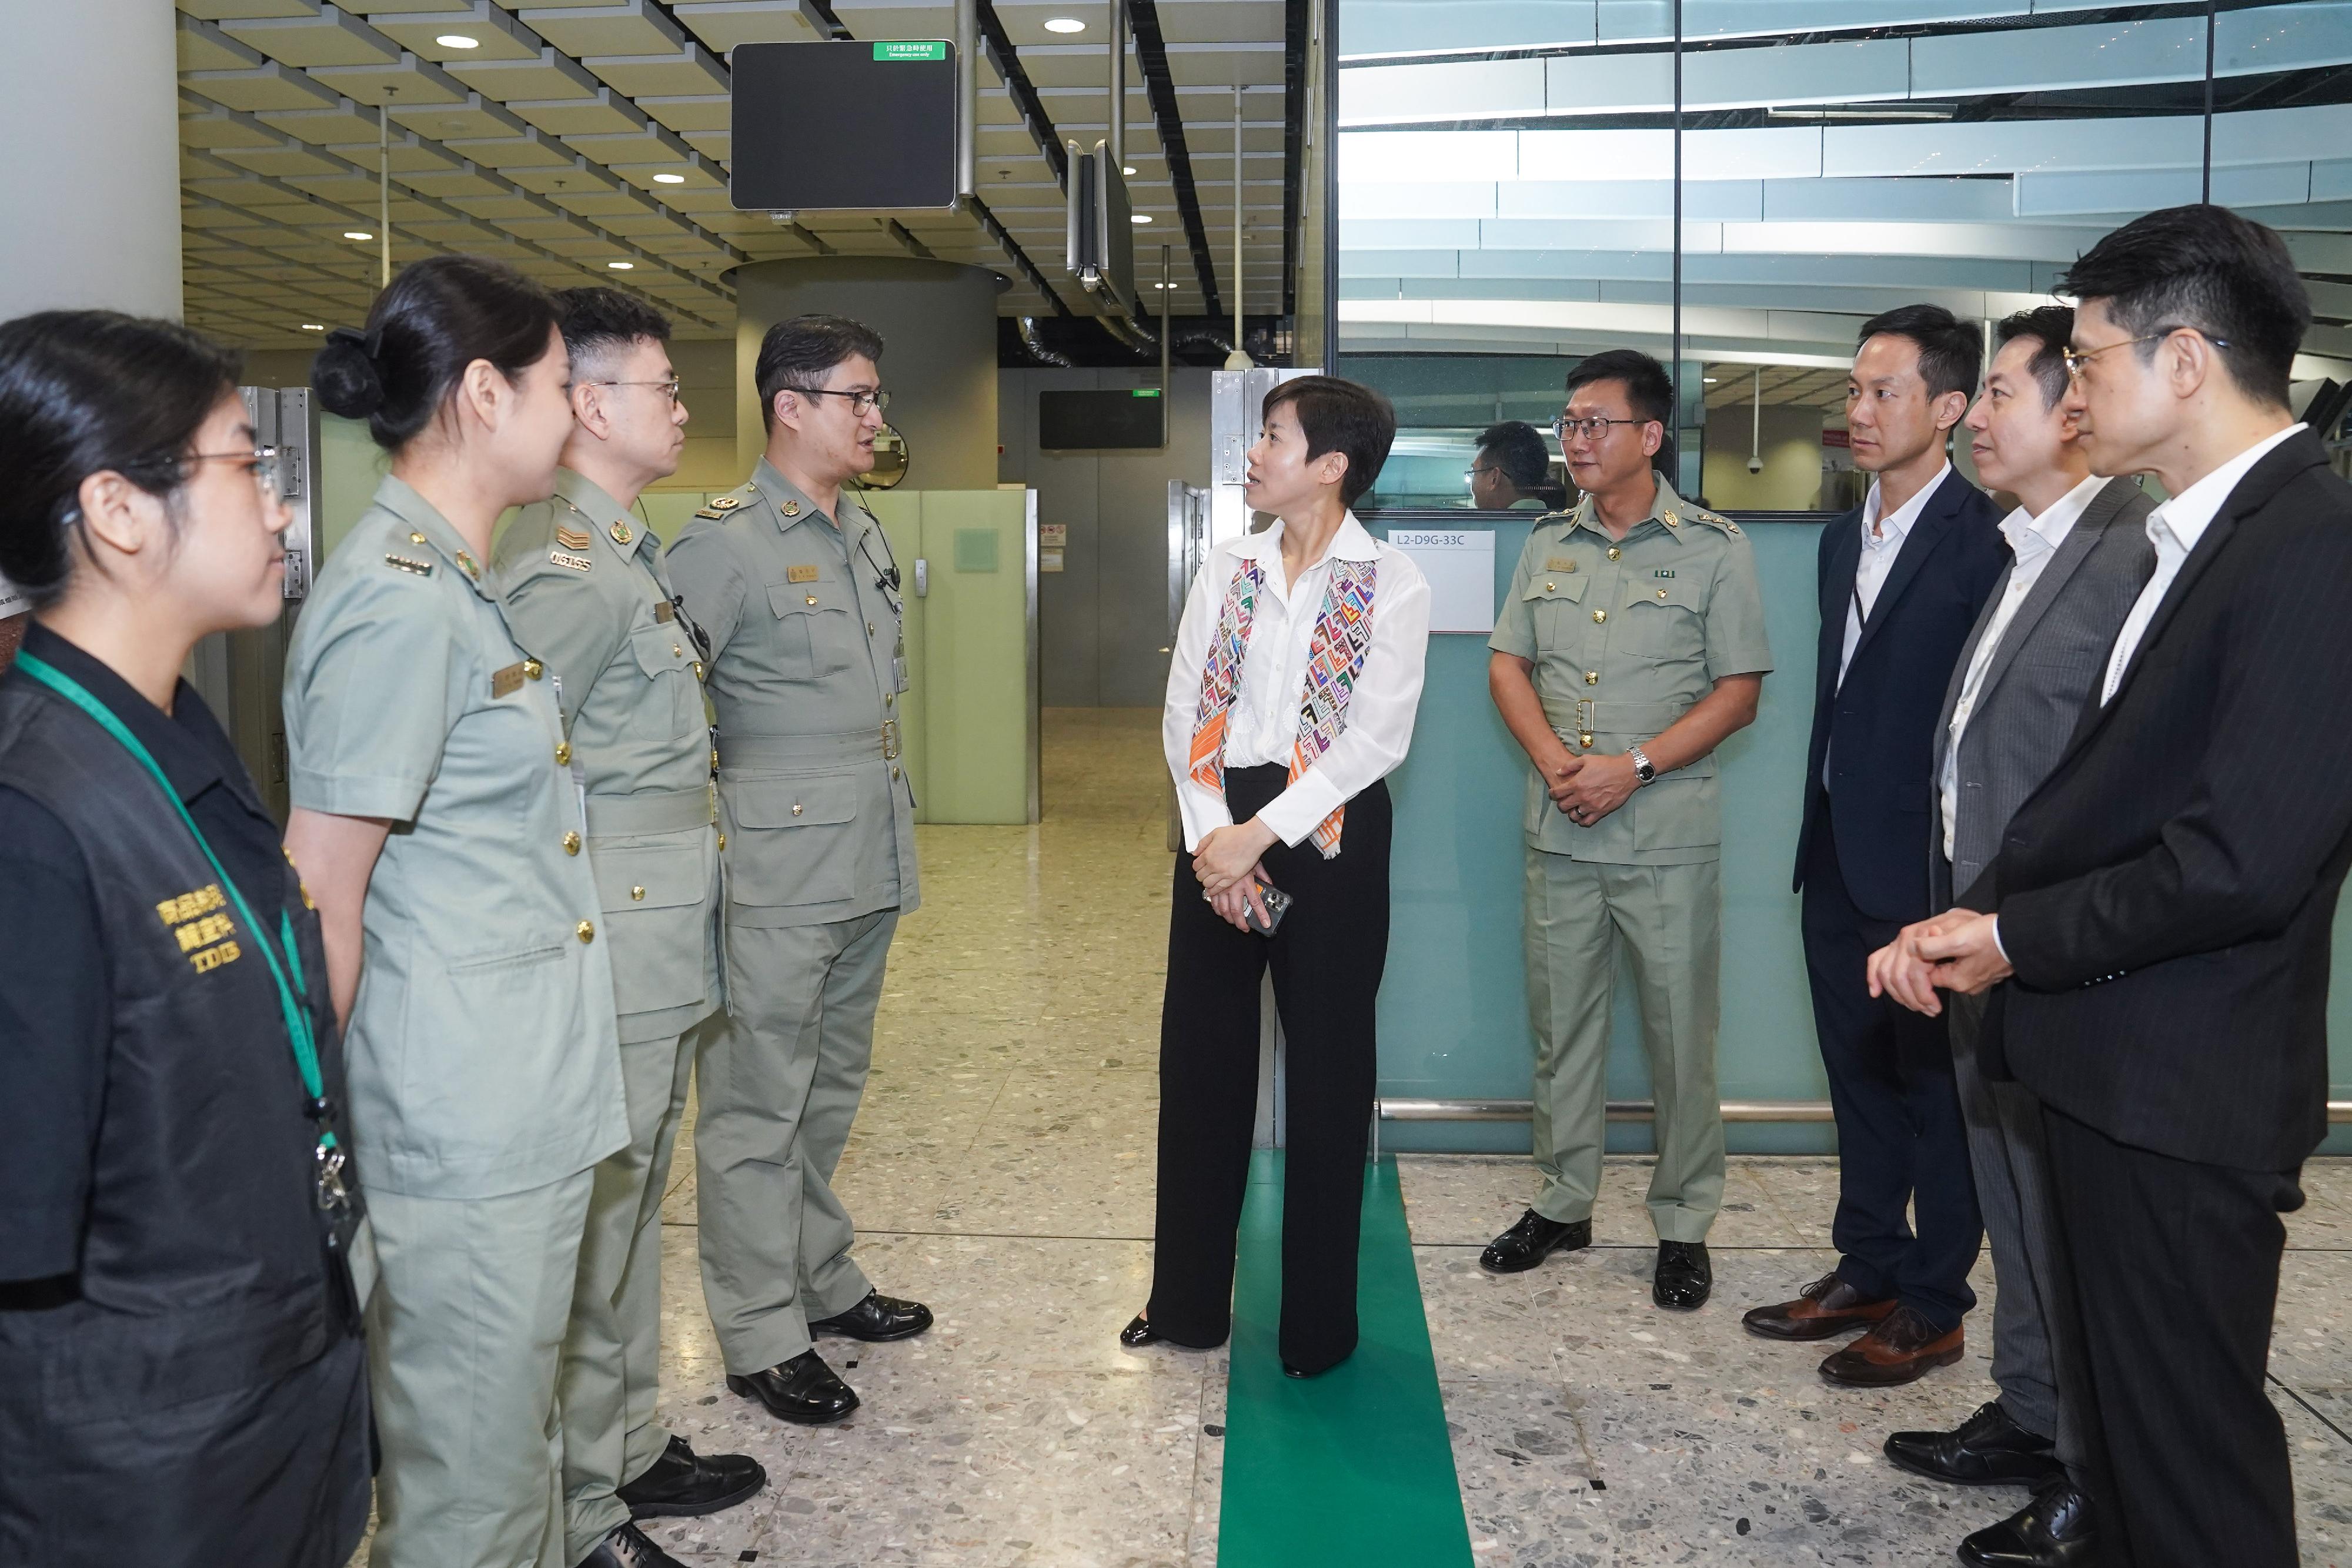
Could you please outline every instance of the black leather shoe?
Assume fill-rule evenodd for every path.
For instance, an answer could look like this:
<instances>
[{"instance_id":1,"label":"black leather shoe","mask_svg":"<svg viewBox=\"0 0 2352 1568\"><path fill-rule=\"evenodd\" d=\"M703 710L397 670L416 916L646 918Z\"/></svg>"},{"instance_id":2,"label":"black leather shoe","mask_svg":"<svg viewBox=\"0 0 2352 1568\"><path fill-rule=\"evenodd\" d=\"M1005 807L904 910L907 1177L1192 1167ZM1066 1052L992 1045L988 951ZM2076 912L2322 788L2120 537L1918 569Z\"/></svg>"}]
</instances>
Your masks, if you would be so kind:
<instances>
[{"instance_id":1,"label":"black leather shoe","mask_svg":"<svg viewBox=\"0 0 2352 1568\"><path fill-rule=\"evenodd\" d=\"M1535 1269L1555 1251L1581 1249L1591 1245L1591 1230L1590 1219L1574 1222L1558 1222L1546 1218L1530 1208L1509 1228L1497 1237L1481 1252L1479 1266L1491 1272L1508 1273Z\"/></svg>"},{"instance_id":2,"label":"black leather shoe","mask_svg":"<svg viewBox=\"0 0 2352 1568\"><path fill-rule=\"evenodd\" d=\"M1987 1403L1953 1432L1907 1431L1891 1434L1883 1446L1886 1457L1900 1469L1931 1479L1961 1485L2022 1484L2038 1489L2064 1479L2064 1469L2056 1459L2052 1440L2027 1431L2010 1417L1998 1403Z\"/></svg>"},{"instance_id":3,"label":"black leather shoe","mask_svg":"<svg viewBox=\"0 0 2352 1568\"><path fill-rule=\"evenodd\" d=\"M1162 1337L1149 1322L1143 1315L1139 1314L1120 1332L1118 1338L1121 1344L1129 1348L1139 1348L1160 1342Z\"/></svg>"},{"instance_id":4,"label":"black leather shoe","mask_svg":"<svg viewBox=\"0 0 2352 1568\"><path fill-rule=\"evenodd\" d=\"M2088 1499L2072 1481L2062 1481L2045 1490L2014 1516L1966 1536L1956 1555L1969 1568L2080 1568L2097 1560L2098 1540Z\"/></svg>"},{"instance_id":5,"label":"black leather shoe","mask_svg":"<svg viewBox=\"0 0 2352 1568\"><path fill-rule=\"evenodd\" d=\"M697 1517L722 1511L752 1496L763 1487L767 1475L759 1462L741 1455L697 1456L684 1438L672 1435L664 1454L638 1478L617 1489L617 1496L635 1519L654 1517Z\"/></svg>"},{"instance_id":6,"label":"black leather shoe","mask_svg":"<svg viewBox=\"0 0 2352 1568\"><path fill-rule=\"evenodd\" d=\"M844 1419L860 1406L856 1395L835 1375L814 1349L771 1368L744 1376L729 1375L725 1383L731 1393L756 1399L779 1419L801 1425L823 1425Z\"/></svg>"},{"instance_id":7,"label":"black leather shoe","mask_svg":"<svg viewBox=\"0 0 2352 1568\"><path fill-rule=\"evenodd\" d=\"M1661 1240L1654 1272L1653 1300L1659 1307L1691 1312L1703 1306L1710 1297L1713 1281L1711 1263L1705 1244Z\"/></svg>"},{"instance_id":8,"label":"black leather shoe","mask_svg":"<svg viewBox=\"0 0 2352 1568\"><path fill-rule=\"evenodd\" d=\"M828 1318L809 1322L811 1335L834 1334L869 1343L883 1343L911 1337L929 1329L934 1320L929 1308L919 1302L881 1296L873 1291L850 1309Z\"/></svg>"},{"instance_id":9,"label":"black leather shoe","mask_svg":"<svg viewBox=\"0 0 2352 1568\"><path fill-rule=\"evenodd\" d=\"M582 1568L685 1568L685 1564L668 1554L630 1523L625 1523L609 1533L577 1567Z\"/></svg>"}]
</instances>

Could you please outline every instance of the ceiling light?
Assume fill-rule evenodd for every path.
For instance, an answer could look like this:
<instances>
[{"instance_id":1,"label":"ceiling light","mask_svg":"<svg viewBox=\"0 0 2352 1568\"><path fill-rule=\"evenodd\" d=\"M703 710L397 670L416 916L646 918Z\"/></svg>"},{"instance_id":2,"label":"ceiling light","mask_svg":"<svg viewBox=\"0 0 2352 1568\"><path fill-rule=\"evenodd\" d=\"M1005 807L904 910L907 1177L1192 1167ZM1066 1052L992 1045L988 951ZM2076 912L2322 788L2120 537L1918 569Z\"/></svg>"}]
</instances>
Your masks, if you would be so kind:
<instances>
[{"instance_id":1,"label":"ceiling light","mask_svg":"<svg viewBox=\"0 0 2352 1568\"><path fill-rule=\"evenodd\" d=\"M441 47L453 49L468 50L479 47L479 40L469 36L451 34L436 37L435 42Z\"/></svg>"},{"instance_id":2,"label":"ceiling light","mask_svg":"<svg viewBox=\"0 0 2352 1568\"><path fill-rule=\"evenodd\" d=\"M1076 34L1085 31L1086 24L1080 19L1066 17L1056 17L1045 20L1044 26L1048 32L1058 34Z\"/></svg>"},{"instance_id":3,"label":"ceiling light","mask_svg":"<svg viewBox=\"0 0 2352 1568\"><path fill-rule=\"evenodd\" d=\"M1702 378L1704 384L1717 384L1718 378L1710 376Z\"/></svg>"},{"instance_id":4,"label":"ceiling light","mask_svg":"<svg viewBox=\"0 0 2352 1568\"><path fill-rule=\"evenodd\" d=\"M343 231L343 238L353 241L368 241L373 239L374 235L371 233L362 231Z\"/></svg>"},{"instance_id":5,"label":"ceiling light","mask_svg":"<svg viewBox=\"0 0 2352 1568\"><path fill-rule=\"evenodd\" d=\"M625 271L634 269L635 263L619 259L606 263L609 269Z\"/></svg>"},{"instance_id":6,"label":"ceiling light","mask_svg":"<svg viewBox=\"0 0 2352 1568\"><path fill-rule=\"evenodd\" d=\"M326 329L323 324L304 323L300 325L300 329L307 331L322 331Z\"/></svg>"},{"instance_id":7,"label":"ceiling light","mask_svg":"<svg viewBox=\"0 0 2352 1568\"><path fill-rule=\"evenodd\" d=\"M653 175L655 183L668 184L683 184L686 181L686 176L677 173L663 172Z\"/></svg>"},{"instance_id":8,"label":"ceiling light","mask_svg":"<svg viewBox=\"0 0 2352 1568\"><path fill-rule=\"evenodd\" d=\"M1121 172L1124 176L1135 176L1138 172L1134 166L1122 166Z\"/></svg>"},{"instance_id":9,"label":"ceiling light","mask_svg":"<svg viewBox=\"0 0 2352 1568\"><path fill-rule=\"evenodd\" d=\"M1150 214L1131 214L1131 222L1138 225L1149 225L1154 220Z\"/></svg>"}]
</instances>

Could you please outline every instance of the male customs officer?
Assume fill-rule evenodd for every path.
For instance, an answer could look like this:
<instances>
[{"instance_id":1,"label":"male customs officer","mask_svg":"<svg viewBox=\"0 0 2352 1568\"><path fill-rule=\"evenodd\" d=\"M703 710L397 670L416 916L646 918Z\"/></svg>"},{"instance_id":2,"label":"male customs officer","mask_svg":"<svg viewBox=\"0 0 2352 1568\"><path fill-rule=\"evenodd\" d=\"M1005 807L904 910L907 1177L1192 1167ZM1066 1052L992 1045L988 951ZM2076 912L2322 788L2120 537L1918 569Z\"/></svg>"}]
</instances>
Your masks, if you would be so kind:
<instances>
[{"instance_id":1,"label":"male customs officer","mask_svg":"<svg viewBox=\"0 0 2352 1568\"><path fill-rule=\"evenodd\" d=\"M899 915L919 902L910 791L899 761L897 697L907 687L898 572L880 525L841 489L870 468L887 397L879 388L880 338L858 322L805 315L770 329L754 366L768 446L750 482L695 515L667 557L684 606L710 638L709 688L719 729L719 800L725 848L727 1011L700 1044L696 1138L700 1257L706 1294L732 1392L758 1399L782 1420L815 1425L845 1418L859 1402L813 1348L813 1333L884 1342L922 1333L933 1321L926 1306L878 1295L850 1256L855 1227L830 1185L863 1092L887 956Z\"/></svg>"},{"instance_id":2,"label":"male customs officer","mask_svg":"<svg viewBox=\"0 0 2352 1568\"><path fill-rule=\"evenodd\" d=\"M744 1500L764 1484L763 1469L745 1456L699 1456L656 1424L661 1295L660 1209L688 1087L695 1032L720 1006L717 919L719 851L709 781L712 768L694 627L677 612L655 536L628 515L643 487L677 471L688 417L666 347L670 327L653 308L613 289L578 288L560 294L577 423L564 451L556 496L523 510L499 540L496 579L510 625L546 664L567 727L564 758L584 795L588 853L611 956L630 1143L597 1166L561 1375L567 1565L659 1568L675 1561L635 1531L632 1517L708 1514Z\"/></svg>"},{"instance_id":3,"label":"male customs officer","mask_svg":"<svg viewBox=\"0 0 2352 1568\"><path fill-rule=\"evenodd\" d=\"M1674 391L1663 367L1644 354L1622 349L1587 358L1567 377L1567 409L1555 427L1581 497L1571 513L1549 517L1532 530L1491 639L1490 687L1499 711L1534 764L1526 800L1525 962L1534 1036L1533 1154L1545 1185L1534 1206L1484 1251L1481 1266L1503 1273L1535 1268L1554 1251L1588 1246L1605 1137L1605 1070L1618 941L1630 949L1654 1098L1657 1158L1646 1202L1660 1243L1652 1294L1661 1307L1697 1309L1713 1285L1704 1239L1720 1204L1726 1162L1716 1074L1720 939L1720 802L1711 752L1752 719L1770 659L1750 544L1733 523L1684 502L1652 468L1672 415Z\"/></svg>"}]
</instances>

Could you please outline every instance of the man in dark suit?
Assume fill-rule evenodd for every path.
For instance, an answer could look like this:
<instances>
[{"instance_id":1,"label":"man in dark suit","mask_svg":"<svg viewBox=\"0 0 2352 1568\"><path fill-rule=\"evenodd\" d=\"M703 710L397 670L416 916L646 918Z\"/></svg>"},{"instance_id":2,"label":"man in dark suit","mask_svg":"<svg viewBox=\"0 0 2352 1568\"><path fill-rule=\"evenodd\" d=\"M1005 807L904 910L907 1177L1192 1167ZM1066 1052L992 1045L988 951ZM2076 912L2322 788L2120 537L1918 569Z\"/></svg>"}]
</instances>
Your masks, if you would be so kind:
<instances>
[{"instance_id":1,"label":"man in dark suit","mask_svg":"<svg viewBox=\"0 0 2352 1568\"><path fill-rule=\"evenodd\" d=\"M1995 590L1954 671L1936 736L1936 805L1927 859L1932 908L1942 909L1983 873L2018 807L2055 765L2100 679L2116 634L2154 567L2144 521L2154 505L2133 478L2093 476L2063 356L2074 322L2072 309L2053 304L2010 317L1995 329L2000 345L1967 422L1979 474L2021 503L2000 526L2016 559ZM1911 1472L1958 1484L2023 1484L2036 1489L2032 1517L2069 1521L2069 1541L2087 1537L2091 1521L2063 1468L2084 1462L2081 1435L2063 1414L2044 1302L2053 1266L2038 1201L2046 1178L2039 1105L2015 1083L1989 1080L1979 1062L1982 998L1956 997L1948 1012L1950 1043L1980 1208L1997 1279L1991 1375L2000 1393L1952 1432L1895 1432L1884 1446L1890 1460ZM1872 994L1883 994L1885 968L1905 956L1892 944L1870 958ZM2015 1519L1991 1528L2021 1537L2028 1526ZM1963 1555L1991 1544L1971 1536Z\"/></svg>"},{"instance_id":2,"label":"man in dark suit","mask_svg":"<svg viewBox=\"0 0 2352 1568\"><path fill-rule=\"evenodd\" d=\"M2070 350L2097 471L2154 474L2170 496L2147 520L2157 569L2120 630L2092 701L2059 764L2012 820L1996 860L1958 908L1905 936L1937 986L1972 994L2001 981L1985 1031L1987 1071L2011 1071L2042 1104L2065 1303L2056 1317L2063 1393L2081 1402L2104 1560L2144 1568L2227 1563L2234 1568L2288 1568L2297 1562L2288 1448L2263 1385L2284 1235L2277 1213L2299 1206L2298 1170L2325 1133L2326 1000L2332 923L2352 843L2352 489L2328 470L2322 443L2288 411L2289 368L2311 316L2306 292L2279 236L2220 207L2199 205L2152 213L2105 237L2074 266L2064 287L2082 298ZM2073 1562L2051 1551L1990 1561Z\"/></svg>"},{"instance_id":3,"label":"man in dark suit","mask_svg":"<svg viewBox=\"0 0 2352 1568\"><path fill-rule=\"evenodd\" d=\"M1762 1337L1814 1343L1863 1328L1869 1332L1821 1363L1822 1376L1843 1386L1876 1387L1906 1383L1962 1356L1961 1318L1975 1302L1968 1280L1982 1235L1944 1021L1917 1016L1868 993L1866 957L1930 910L1927 862L1936 715L1959 653L2010 555L1993 503L1953 471L1944 450L1978 383L1979 332L1938 306L1916 305L1894 310L1865 323L1846 393L1850 449L1856 466L1877 476L1864 507L1823 530L1819 570L1821 620L1815 703L1796 877L1814 1012L1839 1136L1842 1187L1832 1236L1841 1261L1791 1301L1749 1310L1743 1324Z\"/></svg>"}]
</instances>

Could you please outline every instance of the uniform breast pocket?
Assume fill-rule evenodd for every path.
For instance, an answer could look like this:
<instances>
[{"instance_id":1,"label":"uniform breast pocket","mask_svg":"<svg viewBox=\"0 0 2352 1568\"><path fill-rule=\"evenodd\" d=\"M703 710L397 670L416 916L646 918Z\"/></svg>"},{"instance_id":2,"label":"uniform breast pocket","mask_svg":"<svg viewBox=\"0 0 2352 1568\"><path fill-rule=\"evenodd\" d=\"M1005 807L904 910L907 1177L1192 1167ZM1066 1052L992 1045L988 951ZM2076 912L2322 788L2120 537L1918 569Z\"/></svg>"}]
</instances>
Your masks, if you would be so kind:
<instances>
[{"instance_id":1,"label":"uniform breast pocket","mask_svg":"<svg viewBox=\"0 0 2352 1568\"><path fill-rule=\"evenodd\" d=\"M1704 585L1692 580L1638 578L1628 583L1619 612L1621 622L1611 641L1612 649L1640 658L1663 661L1703 658L1705 651Z\"/></svg>"},{"instance_id":2,"label":"uniform breast pocket","mask_svg":"<svg viewBox=\"0 0 2352 1568\"><path fill-rule=\"evenodd\" d=\"M648 1012L698 1002L703 996L705 932L709 923L708 883L699 841L653 848L600 850L594 852L593 868L609 937L617 1011L622 1014Z\"/></svg>"},{"instance_id":3,"label":"uniform breast pocket","mask_svg":"<svg viewBox=\"0 0 2352 1568\"><path fill-rule=\"evenodd\" d=\"M783 679L815 681L851 668L857 645L856 622L841 586L828 581L805 584L770 584L769 600L778 625L780 663Z\"/></svg>"},{"instance_id":4,"label":"uniform breast pocket","mask_svg":"<svg viewBox=\"0 0 2352 1568\"><path fill-rule=\"evenodd\" d=\"M1578 573L1555 573L1532 577L1521 595L1528 607L1539 647L1558 647L1585 620L1581 606L1591 579Z\"/></svg>"},{"instance_id":5,"label":"uniform breast pocket","mask_svg":"<svg viewBox=\"0 0 2352 1568\"><path fill-rule=\"evenodd\" d=\"M828 904L851 898L856 890L857 780L847 775L743 780L721 789L722 806L730 823L730 902L754 906L782 906Z\"/></svg>"},{"instance_id":6,"label":"uniform breast pocket","mask_svg":"<svg viewBox=\"0 0 2352 1568\"><path fill-rule=\"evenodd\" d=\"M699 684L695 674L693 653L682 627L656 623L641 627L631 634L631 647L638 666L656 689L652 711L667 718L669 738L681 738L704 727Z\"/></svg>"}]
</instances>

